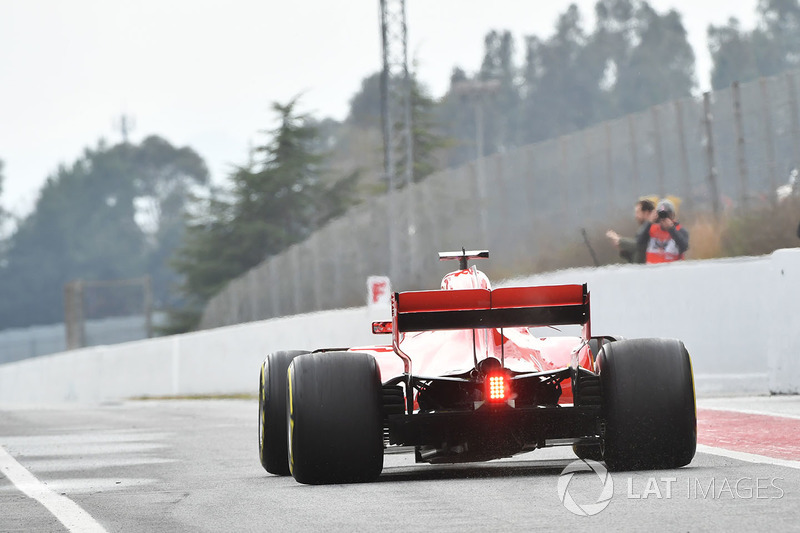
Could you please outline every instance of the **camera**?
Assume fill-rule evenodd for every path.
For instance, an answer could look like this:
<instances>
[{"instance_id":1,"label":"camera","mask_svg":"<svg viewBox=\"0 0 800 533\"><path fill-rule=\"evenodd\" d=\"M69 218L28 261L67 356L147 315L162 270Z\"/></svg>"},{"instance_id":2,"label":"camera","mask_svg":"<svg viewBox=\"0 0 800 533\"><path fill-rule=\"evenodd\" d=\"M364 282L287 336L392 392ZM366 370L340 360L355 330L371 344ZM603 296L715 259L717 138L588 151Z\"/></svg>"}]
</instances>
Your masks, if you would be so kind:
<instances>
[{"instance_id":1,"label":"camera","mask_svg":"<svg viewBox=\"0 0 800 533\"><path fill-rule=\"evenodd\" d=\"M657 220L661 220L665 219L670 218L670 214L669 210L661 209L657 211Z\"/></svg>"}]
</instances>

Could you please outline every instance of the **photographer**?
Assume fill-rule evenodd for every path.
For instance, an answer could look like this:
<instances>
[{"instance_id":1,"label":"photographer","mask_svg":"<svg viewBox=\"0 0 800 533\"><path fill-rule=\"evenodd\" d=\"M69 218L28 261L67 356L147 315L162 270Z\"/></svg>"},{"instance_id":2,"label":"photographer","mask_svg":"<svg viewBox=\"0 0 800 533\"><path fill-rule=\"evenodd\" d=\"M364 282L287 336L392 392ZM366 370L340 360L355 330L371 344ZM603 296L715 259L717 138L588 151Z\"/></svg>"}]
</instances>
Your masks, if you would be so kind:
<instances>
[{"instance_id":1,"label":"photographer","mask_svg":"<svg viewBox=\"0 0 800 533\"><path fill-rule=\"evenodd\" d=\"M646 263L650 264L670 262L684 259L684 253L689 249L689 235L687 230L681 227L680 223L676 221L676 209L670 200L662 199L656 207L656 217L654 222L647 222L643 231L637 235L637 244L646 248Z\"/></svg>"}]
</instances>

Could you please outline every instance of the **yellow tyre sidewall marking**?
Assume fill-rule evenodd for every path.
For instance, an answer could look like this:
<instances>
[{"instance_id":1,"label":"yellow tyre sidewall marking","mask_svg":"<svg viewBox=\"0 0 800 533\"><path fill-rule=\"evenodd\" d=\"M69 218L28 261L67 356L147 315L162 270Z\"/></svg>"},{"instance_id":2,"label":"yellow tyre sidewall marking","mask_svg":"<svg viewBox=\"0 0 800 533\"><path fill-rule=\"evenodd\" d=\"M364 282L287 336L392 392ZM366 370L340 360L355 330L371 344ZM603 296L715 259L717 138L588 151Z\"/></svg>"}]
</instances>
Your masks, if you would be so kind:
<instances>
[{"instance_id":1,"label":"yellow tyre sidewall marking","mask_svg":"<svg viewBox=\"0 0 800 533\"><path fill-rule=\"evenodd\" d=\"M264 430L266 421L264 415L264 411L266 400L265 368L266 363L262 364L261 377L261 384L259 412L259 418L260 422L259 429L259 448L263 456L264 446Z\"/></svg>"},{"instance_id":2,"label":"yellow tyre sidewall marking","mask_svg":"<svg viewBox=\"0 0 800 533\"><path fill-rule=\"evenodd\" d=\"M287 373L288 401L289 417L288 440L289 470L293 475L293 468L294 464L293 455L293 441L294 419L292 384L292 367L290 363Z\"/></svg>"}]
</instances>

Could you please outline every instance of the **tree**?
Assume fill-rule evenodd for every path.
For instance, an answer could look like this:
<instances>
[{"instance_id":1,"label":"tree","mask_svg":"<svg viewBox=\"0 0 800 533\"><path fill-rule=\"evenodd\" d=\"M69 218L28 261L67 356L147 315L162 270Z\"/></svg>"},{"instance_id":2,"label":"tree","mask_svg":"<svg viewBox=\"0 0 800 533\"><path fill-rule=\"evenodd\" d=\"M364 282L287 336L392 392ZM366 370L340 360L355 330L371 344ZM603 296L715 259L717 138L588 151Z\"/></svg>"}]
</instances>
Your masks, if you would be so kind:
<instances>
[{"instance_id":1,"label":"tree","mask_svg":"<svg viewBox=\"0 0 800 533\"><path fill-rule=\"evenodd\" d=\"M526 39L526 58L522 73L524 98L520 115L524 118L524 142L534 142L583 129L602 120L607 120L627 113L636 112L668 100L688 96L696 84L694 77L694 56L679 14L675 10L660 15L643 0L599 0L595 6L596 26L591 33L584 30L579 9L573 4L558 19L554 35L545 41L533 35Z\"/></svg>"},{"instance_id":2,"label":"tree","mask_svg":"<svg viewBox=\"0 0 800 533\"><path fill-rule=\"evenodd\" d=\"M351 124L361 127L381 128L381 72L376 72L362 80L361 87L359 91L350 100L350 109L347 120Z\"/></svg>"},{"instance_id":3,"label":"tree","mask_svg":"<svg viewBox=\"0 0 800 533\"><path fill-rule=\"evenodd\" d=\"M475 76L469 77L460 67L453 70L448 91L436 111L438 121L444 125L443 129L451 140L449 144L455 146L447 160L452 166L473 160L478 156L476 146L478 135L482 135L481 141L484 155L513 148L519 143L519 113L520 99L517 84L517 68L514 64L514 41L510 32L489 31L484 38L484 56L480 70ZM483 131L477 132L479 120Z\"/></svg>"},{"instance_id":4,"label":"tree","mask_svg":"<svg viewBox=\"0 0 800 533\"><path fill-rule=\"evenodd\" d=\"M189 182L202 185L208 180L206 168L199 156L188 148L176 149L159 137L149 137L139 146L124 142L109 148L102 140L95 149L86 149L82 157L69 167L63 165L45 183L32 213L22 221L10 239L6 260L0 267L0 327L22 326L60 322L63 318L62 296L64 284L75 279L108 281L149 275L154 281L155 305L166 305L169 281L173 278L166 264L156 258L168 253L176 238L173 211L180 212L186 199L186 187ZM144 231L142 225L142 198L148 198L159 217L148 226L154 231ZM108 305L106 310L109 314L124 313L124 309Z\"/></svg>"},{"instance_id":5,"label":"tree","mask_svg":"<svg viewBox=\"0 0 800 533\"><path fill-rule=\"evenodd\" d=\"M760 20L756 29L753 33L753 42L761 76L770 76L800 66L800 2L796 0L759 0L757 10Z\"/></svg>"},{"instance_id":6,"label":"tree","mask_svg":"<svg viewBox=\"0 0 800 533\"><path fill-rule=\"evenodd\" d=\"M436 171L441 167L440 158L442 150L452 145L452 142L439 132L438 120L435 114L436 103L429 95L426 88L414 79L411 85L411 99L412 143L413 163L412 180L417 183ZM405 171L400 164L397 173L402 176Z\"/></svg>"},{"instance_id":7,"label":"tree","mask_svg":"<svg viewBox=\"0 0 800 533\"><path fill-rule=\"evenodd\" d=\"M183 279L179 291L193 306L171 317L171 330L175 332L193 327L199 319L203 305L229 282L266 259L303 240L330 220L340 215L350 205L357 173L335 181L326 180L325 153L320 151L319 131L312 119L297 112L297 98L286 104L273 103L273 109L278 115L279 126L269 132L270 138L267 143L254 149L255 161L239 168L229 176L231 184L229 192L219 192L195 204L196 213L188 222L185 241L173 259L173 266Z\"/></svg>"},{"instance_id":8,"label":"tree","mask_svg":"<svg viewBox=\"0 0 800 533\"><path fill-rule=\"evenodd\" d=\"M467 98L459 89L472 81L468 76L465 71L460 68L454 68L451 74L449 89L434 110L438 123L442 124L442 128L447 138L451 139L451 146L447 153L446 163L451 166L457 166L476 158L476 149L475 145L476 133L476 115Z\"/></svg>"},{"instance_id":9,"label":"tree","mask_svg":"<svg viewBox=\"0 0 800 533\"><path fill-rule=\"evenodd\" d=\"M509 31L500 32L492 31L487 34L484 40L485 54L478 77L482 82L497 82L497 87L485 98L486 106L486 152L491 153L511 149L519 143L519 113L520 97L517 85L517 69L514 63L515 42Z\"/></svg>"},{"instance_id":10,"label":"tree","mask_svg":"<svg viewBox=\"0 0 800 533\"><path fill-rule=\"evenodd\" d=\"M559 17L554 35L546 41L535 38L527 39L524 94L525 142L533 142L568 133L585 127L593 122L595 104L599 88L599 67L587 61L587 36L583 28L579 8L573 4Z\"/></svg>"},{"instance_id":11,"label":"tree","mask_svg":"<svg viewBox=\"0 0 800 533\"><path fill-rule=\"evenodd\" d=\"M602 120L629 113L641 111L646 108L666 101L689 96L696 85L694 53L688 41L687 34L679 13L673 9L662 14L655 11L645 0L599 0L595 7L597 24L594 32L589 40L588 47L592 54L587 64L596 64L604 66L599 85L608 97L602 100L595 118Z\"/></svg>"},{"instance_id":12,"label":"tree","mask_svg":"<svg viewBox=\"0 0 800 533\"><path fill-rule=\"evenodd\" d=\"M727 87L734 81L745 82L755 79L760 76L771 76L800 66L800 2L796 0L759 0L757 7L758 24L750 33L742 30L737 19L731 18L725 26L708 26L708 41L713 63L712 70L712 85L715 90Z\"/></svg>"},{"instance_id":13,"label":"tree","mask_svg":"<svg viewBox=\"0 0 800 533\"><path fill-rule=\"evenodd\" d=\"M683 25L680 14L673 9L662 15L657 14L646 2L642 2L637 11L639 43L631 50L628 62L620 66L617 85L615 92L620 108L624 113L637 112L650 106L691 95L692 89L696 86L694 53L687 39L687 33Z\"/></svg>"},{"instance_id":14,"label":"tree","mask_svg":"<svg viewBox=\"0 0 800 533\"><path fill-rule=\"evenodd\" d=\"M735 81L748 81L758 77L758 66L756 62L751 34L742 31L738 19L731 17L726 25L717 27L710 24L707 31L708 45L712 60L711 83L712 87L717 90L729 87Z\"/></svg>"}]
</instances>

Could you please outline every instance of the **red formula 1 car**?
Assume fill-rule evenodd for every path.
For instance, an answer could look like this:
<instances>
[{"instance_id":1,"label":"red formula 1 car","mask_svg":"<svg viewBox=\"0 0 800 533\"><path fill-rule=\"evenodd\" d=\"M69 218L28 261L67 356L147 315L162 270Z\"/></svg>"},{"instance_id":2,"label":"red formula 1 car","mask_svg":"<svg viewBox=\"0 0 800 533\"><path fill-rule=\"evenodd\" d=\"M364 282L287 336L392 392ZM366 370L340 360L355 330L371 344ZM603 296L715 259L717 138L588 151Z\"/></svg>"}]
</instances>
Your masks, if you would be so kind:
<instances>
[{"instance_id":1,"label":"red formula 1 car","mask_svg":"<svg viewBox=\"0 0 800 533\"><path fill-rule=\"evenodd\" d=\"M621 339L591 336L589 291L585 285L491 288L487 277L467 260L488 257L488 251L440 253L440 259L459 259L460 269L445 276L439 290L394 293L392 303L392 322L373 322L373 332L392 334L392 345L269 353L261 368L259 400L259 447L261 463L269 473L292 476L301 483L315 484L367 481L377 478L382 470L384 448L395 445L414 446L417 463L454 463L492 460L552 445L571 445L578 457L604 461L611 470L674 468L690 463L696 448L695 400L690 356L682 342L670 339ZM534 328L579 325L581 334L573 336L540 337Z\"/></svg>"}]
</instances>

